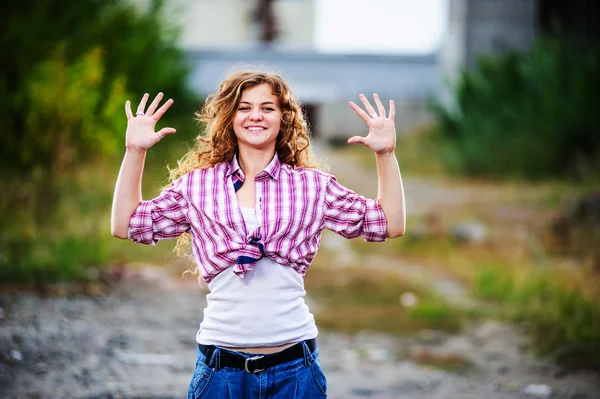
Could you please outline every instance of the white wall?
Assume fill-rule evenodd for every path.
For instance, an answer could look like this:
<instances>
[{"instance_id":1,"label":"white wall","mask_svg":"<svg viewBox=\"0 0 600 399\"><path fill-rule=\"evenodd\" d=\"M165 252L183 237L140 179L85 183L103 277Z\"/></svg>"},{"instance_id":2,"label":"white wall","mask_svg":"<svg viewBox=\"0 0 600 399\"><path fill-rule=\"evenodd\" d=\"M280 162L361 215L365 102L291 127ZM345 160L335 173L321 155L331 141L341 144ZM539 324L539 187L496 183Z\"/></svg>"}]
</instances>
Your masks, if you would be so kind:
<instances>
[{"instance_id":1,"label":"white wall","mask_svg":"<svg viewBox=\"0 0 600 399\"><path fill-rule=\"evenodd\" d=\"M464 65L466 55L467 19L467 12L468 0L450 0L448 16L449 20L447 24L447 29L440 56L443 76L455 76Z\"/></svg>"},{"instance_id":2,"label":"white wall","mask_svg":"<svg viewBox=\"0 0 600 399\"><path fill-rule=\"evenodd\" d=\"M280 36L277 43L287 48L298 50L306 50L315 48L315 39L314 35L315 25L315 0L280 0L275 3L275 10L279 19Z\"/></svg>"},{"instance_id":3,"label":"white wall","mask_svg":"<svg viewBox=\"0 0 600 399\"><path fill-rule=\"evenodd\" d=\"M186 50L219 49L234 49L258 45L258 27L251 18L251 13L256 0L166 0L165 4L167 18L175 22L182 27L180 38L180 44ZM280 33L275 45L289 49L314 49L314 24L315 0L277 0L275 4L275 11L277 15ZM128 0L144 8L150 0Z\"/></svg>"},{"instance_id":4,"label":"white wall","mask_svg":"<svg viewBox=\"0 0 600 399\"><path fill-rule=\"evenodd\" d=\"M250 38L250 29L248 11L248 1L242 0L168 0L171 6L179 7L180 18L178 20L183 27L180 39L180 44L184 49L211 48L224 48L233 47L248 43Z\"/></svg>"}]
</instances>

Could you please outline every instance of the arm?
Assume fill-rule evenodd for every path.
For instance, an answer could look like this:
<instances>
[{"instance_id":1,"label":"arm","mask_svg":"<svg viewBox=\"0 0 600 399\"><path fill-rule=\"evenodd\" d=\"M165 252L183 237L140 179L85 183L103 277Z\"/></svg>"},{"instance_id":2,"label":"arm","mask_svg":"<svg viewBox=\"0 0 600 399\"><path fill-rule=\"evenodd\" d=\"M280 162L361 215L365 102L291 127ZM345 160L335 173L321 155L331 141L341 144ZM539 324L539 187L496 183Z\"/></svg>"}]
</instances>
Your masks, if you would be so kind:
<instances>
[{"instance_id":1,"label":"arm","mask_svg":"<svg viewBox=\"0 0 600 399\"><path fill-rule=\"evenodd\" d=\"M370 130L366 137L356 136L349 139L347 143L360 143L374 151L376 155L376 159L378 175L378 189L377 198L386 217L387 223L386 236L392 238L398 237L405 234L406 224L406 215L404 191L398 163L394 152L396 144L396 133L394 121L395 112L394 103L390 99L390 112L386 118L385 109L376 93L374 97L378 109L379 115L375 110L365 96L361 94L360 98L367 112L351 101L350 106L365 122Z\"/></svg>"},{"instance_id":2,"label":"arm","mask_svg":"<svg viewBox=\"0 0 600 399\"><path fill-rule=\"evenodd\" d=\"M144 113L145 106L148 99L148 94L144 95L137 109L136 116L132 114L130 102L126 101L125 108L128 121L126 135L126 152L117 180L113 200L111 218L111 232L114 237L128 239L130 217L142 200L141 187L146 151L168 134L176 133L174 128L164 128L157 132L154 131L154 126L174 101L170 99L156 110L163 96L160 92Z\"/></svg>"},{"instance_id":3,"label":"arm","mask_svg":"<svg viewBox=\"0 0 600 399\"><path fill-rule=\"evenodd\" d=\"M406 213L404 191L398 163L394 152L388 153L376 154L376 159L378 175L378 191L377 198L380 203L386 217L387 223L387 237L394 238L405 235L406 226Z\"/></svg>"}]
</instances>

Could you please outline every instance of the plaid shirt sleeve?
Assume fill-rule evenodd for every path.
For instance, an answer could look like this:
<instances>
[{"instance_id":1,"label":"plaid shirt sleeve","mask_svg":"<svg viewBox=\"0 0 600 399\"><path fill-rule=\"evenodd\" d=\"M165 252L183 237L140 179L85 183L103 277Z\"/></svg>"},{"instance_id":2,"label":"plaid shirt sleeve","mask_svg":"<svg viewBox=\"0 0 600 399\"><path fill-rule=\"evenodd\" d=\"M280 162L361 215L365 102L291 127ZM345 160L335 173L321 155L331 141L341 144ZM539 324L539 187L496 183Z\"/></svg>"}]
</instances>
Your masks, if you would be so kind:
<instances>
[{"instance_id":1,"label":"plaid shirt sleeve","mask_svg":"<svg viewBox=\"0 0 600 399\"><path fill-rule=\"evenodd\" d=\"M385 241L387 222L381 206L377 200L366 198L341 185L336 180L332 175L327 182L325 198L325 213L324 217L325 223L325 228L333 231L347 238L355 238L362 235L366 241L373 242L378 242Z\"/></svg>"},{"instance_id":2,"label":"plaid shirt sleeve","mask_svg":"<svg viewBox=\"0 0 600 399\"><path fill-rule=\"evenodd\" d=\"M171 186L163 190L158 197L148 201L142 201L138 206L131 216L129 227L129 236L136 243L155 245L159 240L169 238L175 238L179 236L183 233L189 231L190 227L187 216L188 203L183 194L182 190L187 180L187 175L170 184Z\"/></svg>"}]
</instances>

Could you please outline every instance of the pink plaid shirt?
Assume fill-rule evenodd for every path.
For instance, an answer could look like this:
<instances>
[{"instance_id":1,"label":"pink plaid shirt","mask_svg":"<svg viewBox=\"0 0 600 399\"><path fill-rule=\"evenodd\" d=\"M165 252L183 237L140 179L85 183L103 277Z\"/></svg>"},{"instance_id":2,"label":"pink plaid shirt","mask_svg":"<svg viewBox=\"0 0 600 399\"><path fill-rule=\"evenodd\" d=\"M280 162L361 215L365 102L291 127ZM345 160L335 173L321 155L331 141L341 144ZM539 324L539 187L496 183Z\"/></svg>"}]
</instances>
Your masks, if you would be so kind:
<instances>
[{"instance_id":1,"label":"pink plaid shirt","mask_svg":"<svg viewBox=\"0 0 600 399\"><path fill-rule=\"evenodd\" d=\"M241 277L265 255L280 264L294 268L299 274L305 274L318 250L323 229L329 229L347 238L364 237L366 241L384 241L386 237L386 220L378 200L368 199L340 185L332 175L313 169L297 168L281 163L276 153L274 158L264 170L255 177L256 204L259 227L253 231L247 231L235 193L245 178L235 156L230 163L222 163L210 168L197 169L181 177L154 199L141 202L130 218L130 235L134 242L155 245L160 239L175 238L185 232L192 233L192 249L202 277L207 284L219 273L233 266L232 271Z\"/></svg>"}]
</instances>

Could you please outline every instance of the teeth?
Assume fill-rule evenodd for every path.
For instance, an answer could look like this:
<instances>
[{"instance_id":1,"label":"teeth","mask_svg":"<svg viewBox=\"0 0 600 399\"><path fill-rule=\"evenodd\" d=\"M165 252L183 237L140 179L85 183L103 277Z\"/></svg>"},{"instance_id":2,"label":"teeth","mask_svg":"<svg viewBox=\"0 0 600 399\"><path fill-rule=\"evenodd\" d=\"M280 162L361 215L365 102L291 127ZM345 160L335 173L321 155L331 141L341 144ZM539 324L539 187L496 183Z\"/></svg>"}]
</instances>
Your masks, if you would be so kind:
<instances>
[{"instance_id":1,"label":"teeth","mask_svg":"<svg viewBox=\"0 0 600 399\"><path fill-rule=\"evenodd\" d=\"M248 127L247 129L251 131L258 131L263 130L266 128L260 127Z\"/></svg>"}]
</instances>

